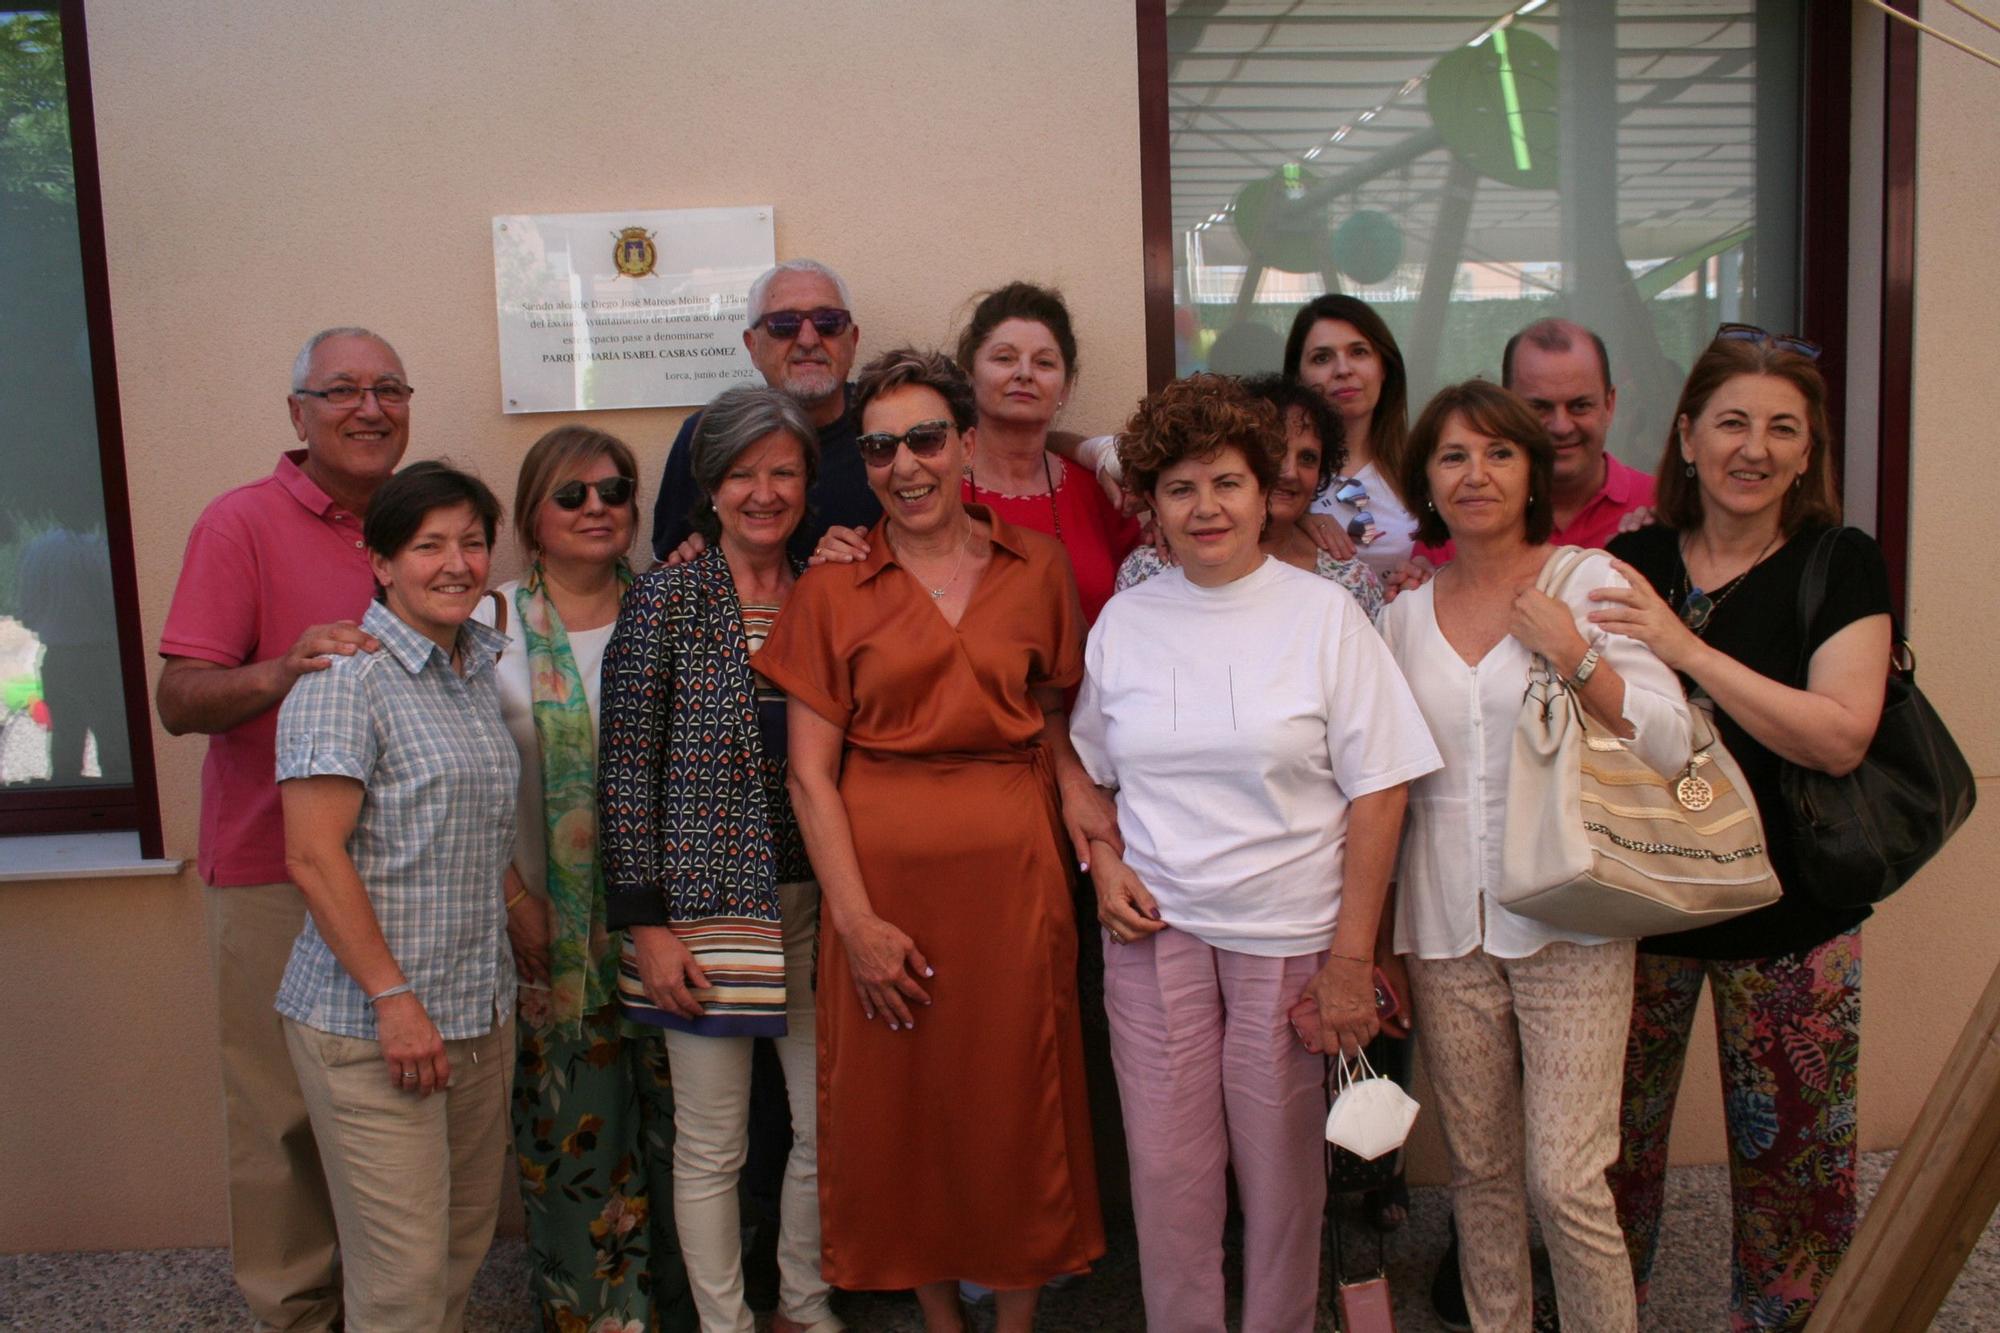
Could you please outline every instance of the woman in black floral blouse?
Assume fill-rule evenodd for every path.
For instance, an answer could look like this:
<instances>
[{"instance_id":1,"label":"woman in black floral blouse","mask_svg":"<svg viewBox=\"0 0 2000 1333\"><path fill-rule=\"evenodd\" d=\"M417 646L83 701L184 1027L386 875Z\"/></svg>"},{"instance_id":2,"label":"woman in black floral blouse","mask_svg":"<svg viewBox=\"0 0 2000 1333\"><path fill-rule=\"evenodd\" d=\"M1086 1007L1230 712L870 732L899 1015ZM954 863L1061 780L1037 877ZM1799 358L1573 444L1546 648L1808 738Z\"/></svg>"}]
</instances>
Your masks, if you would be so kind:
<instances>
[{"instance_id":1,"label":"woman in black floral blouse","mask_svg":"<svg viewBox=\"0 0 2000 1333\"><path fill-rule=\"evenodd\" d=\"M792 1107L793 1139L780 1204L778 1333L829 1333L844 1327L831 1313L820 1269L815 1104L817 1082L812 964L820 901L785 788L786 700L751 672L749 660L789 595L798 571L785 551L817 468L816 433L793 398L761 386L733 389L709 404L691 444L693 475L705 497L694 519L710 547L689 564L653 570L633 583L605 659L599 777L601 834L610 926L627 931L619 989L629 1017L661 1028L675 1092L674 1195L681 1247L704 1330L752 1330L743 1292L736 1185L746 1142L754 1037L775 1038Z\"/></svg>"}]
</instances>

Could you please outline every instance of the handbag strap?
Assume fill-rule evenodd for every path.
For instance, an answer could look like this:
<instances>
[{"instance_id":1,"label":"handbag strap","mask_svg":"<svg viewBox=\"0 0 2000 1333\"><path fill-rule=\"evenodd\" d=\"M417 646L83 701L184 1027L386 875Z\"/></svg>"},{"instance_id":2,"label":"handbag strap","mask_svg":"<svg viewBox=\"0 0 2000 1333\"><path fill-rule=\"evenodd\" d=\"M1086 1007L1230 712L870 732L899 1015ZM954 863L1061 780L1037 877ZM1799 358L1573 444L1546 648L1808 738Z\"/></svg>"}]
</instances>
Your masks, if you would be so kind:
<instances>
[{"instance_id":1,"label":"handbag strap","mask_svg":"<svg viewBox=\"0 0 2000 1333\"><path fill-rule=\"evenodd\" d=\"M1563 600L1561 592L1574 572L1592 552L1573 545L1559 546L1545 563L1536 581L1537 589L1558 600Z\"/></svg>"},{"instance_id":2,"label":"handbag strap","mask_svg":"<svg viewBox=\"0 0 2000 1333\"><path fill-rule=\"evenodd\" d=\"M1823 531L1816 540L1802 575L1797 598L1797 619L1800 647L1794 678L1802 689L1807 678L1812 648L1810 641L1811 627L1823 606L1833 549L1843 529L1838 526Z\"/></svg>"},{"instance_id":3,"label":"handbag strap","mask_svg":"<svg viewBox=\"0 0 2000 1333\"><path fill-rule=\"evenodd\" d=\"M1833 552L1846 528L1833 526L1820 533L1808 558L1799 588L1797 611L1800 648L1795 677L1801 690L1806 687L1812 650L1810 640L1811 628L1824 605ZM1900 624L1892 614L1892 633L1889 672L1914 679L1914 657Z\"/></svg>"}]
</instances>

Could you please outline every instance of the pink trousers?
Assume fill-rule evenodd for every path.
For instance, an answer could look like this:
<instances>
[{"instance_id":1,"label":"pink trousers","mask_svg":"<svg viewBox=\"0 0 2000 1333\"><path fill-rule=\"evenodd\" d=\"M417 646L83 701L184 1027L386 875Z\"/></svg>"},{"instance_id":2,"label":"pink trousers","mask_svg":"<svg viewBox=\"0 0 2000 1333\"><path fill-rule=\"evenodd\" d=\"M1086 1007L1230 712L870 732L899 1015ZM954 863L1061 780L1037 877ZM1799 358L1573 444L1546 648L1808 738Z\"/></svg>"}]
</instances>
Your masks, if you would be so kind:
<instances>
[{"instance_id":1,"label":"pink trousers","mask_svg":"<svg viewBox=\"0 0 2000 1333\"><path fill-rule=\"evenodd\" d=\"M1105 941L1105 999L1128 1144L1148 1333L1211 1333L1224 1327L1222 1251L1227 1169L1234 1167L1245 1224L1243 1333L1294 1333L1314 1326L1325 1188L1323 1060L1300 1047L1285 1016L1323 962L1323 953L1278 959L1216 949L1179 930L1169 929L1128 945Z\"/></svg>"}]
</instances>

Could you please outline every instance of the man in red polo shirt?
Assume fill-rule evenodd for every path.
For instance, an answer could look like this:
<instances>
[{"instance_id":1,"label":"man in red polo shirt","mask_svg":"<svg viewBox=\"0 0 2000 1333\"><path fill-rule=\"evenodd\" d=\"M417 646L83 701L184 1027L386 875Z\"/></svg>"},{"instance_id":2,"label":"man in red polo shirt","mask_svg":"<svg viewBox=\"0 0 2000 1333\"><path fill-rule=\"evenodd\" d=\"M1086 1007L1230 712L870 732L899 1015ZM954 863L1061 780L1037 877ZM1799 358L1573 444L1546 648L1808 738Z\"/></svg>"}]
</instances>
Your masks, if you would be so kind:
<instances>
[{"instance_id":1,"label":"man in red polo shirt","mask_svg":"<svg viewBox=\"0 0 2000 1333\"><path fill-rule=\"evenodd\" d=\"M1554 492L1555 544L1601 549L1618 532L1620 519L1631 510L1652 505L1656 484L1651 476L1625 465L1606 451L1606 441L1614 419L1617 394L1610 377L1608 355L1601 339L1587 328L1568 320L1544 319L1526 327L1509 340L1503 353L1502 384L1525 400L1542 419L1556 447Z\"/></svg>"},{"instance_id":2,"label":"man in red polo shirt","mask_svg":"<svg viewBox=\"0 0 2000 1333\"><path fill-rule=\"evenodd\" d=\"M314 335L297 356L287 402L293 429L305 448L282 454L272 475L226 492L207 507L194 526L158 650L166 660L155 701L169 733L211 736L203 770L199 865L205 883L211 952L217 982L227 1135L231 1246L236 1281L261 1329L320 1330L340 1327L340 1284L334 1221L317 1150L273 1005L277 986L304 919L303 897L288 879L274 755L277 708L300 675L327 668L331 656L380 647L359 625L375 586L362 537L363 516L376 489L393 473L407 446L410 388L400 359L388 342L361 328L333 328Z\"/></svg>"}]
</instances>

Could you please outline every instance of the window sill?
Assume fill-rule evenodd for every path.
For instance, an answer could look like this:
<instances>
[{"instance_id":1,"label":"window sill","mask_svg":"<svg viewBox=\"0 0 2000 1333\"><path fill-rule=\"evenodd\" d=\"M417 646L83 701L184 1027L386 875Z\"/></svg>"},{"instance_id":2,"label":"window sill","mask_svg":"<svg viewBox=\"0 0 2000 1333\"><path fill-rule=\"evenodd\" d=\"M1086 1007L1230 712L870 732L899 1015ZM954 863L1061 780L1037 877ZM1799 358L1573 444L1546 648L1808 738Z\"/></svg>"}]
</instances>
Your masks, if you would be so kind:
<instances>
[{"instance_id":1,"label":"window sill","mask_svg":"<svg viewBox=\"0 0 2000 1333\"><path fill-rule=\"evenodd\" d=\"M186 863L177 859L148 860L141 855L137 832L123 831L10 837L0 841L0 883L177 875Z\"/></svg>"}]
</instances>

